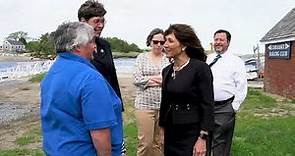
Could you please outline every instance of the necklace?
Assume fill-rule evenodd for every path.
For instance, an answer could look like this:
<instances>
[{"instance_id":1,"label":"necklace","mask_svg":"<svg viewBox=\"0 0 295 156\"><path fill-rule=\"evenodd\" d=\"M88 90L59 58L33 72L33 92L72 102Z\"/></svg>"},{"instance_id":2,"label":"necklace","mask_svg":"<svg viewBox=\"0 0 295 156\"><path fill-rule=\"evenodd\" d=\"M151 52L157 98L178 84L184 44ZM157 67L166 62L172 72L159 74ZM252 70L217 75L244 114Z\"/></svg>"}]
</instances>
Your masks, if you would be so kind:
<instances>
[{"instance_id":1,"label":"necklace","mask_svg":"<svg viewBox=\"0 0 295 156\"><path fill-rule=\"evenodd\" d=\"M174 80L176 77L176 72L180 71L182 69L187 65L188 65L189 61L190 63L190 57L187 61L187 62L182 65L178 67L177 66L173 66L173 71L171 75L171 76Z\"/></svg>"}]
</instances>

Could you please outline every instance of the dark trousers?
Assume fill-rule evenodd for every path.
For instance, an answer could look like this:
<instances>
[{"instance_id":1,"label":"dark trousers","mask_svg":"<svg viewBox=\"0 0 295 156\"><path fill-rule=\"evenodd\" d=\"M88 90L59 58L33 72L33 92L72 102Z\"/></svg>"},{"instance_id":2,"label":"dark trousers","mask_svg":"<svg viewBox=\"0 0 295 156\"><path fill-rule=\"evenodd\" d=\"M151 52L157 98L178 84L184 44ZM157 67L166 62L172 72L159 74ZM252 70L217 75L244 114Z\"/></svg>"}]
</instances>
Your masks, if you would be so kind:
<instances>
[{"instance_id":1,"label":"dark trousers","mask_svg":"<svg viewBox=\"0 0 295 156\"><path fill-rule=\"evenodd\" d=\"M192 156L193 154L193 148L198 138L200 130L200 126L197 122L196 124L183 124L167 125L165 126L164 141L164 155L167 156Z\"/></svg>"},{"instance_id":2,"label":"dark trousers","mask_svg":"<svg viewBox=\"0 0 295 156\"><path fill-rule=\"evenodd\" d=\"M229 100L227 100L224 102L215 102L215 108L214 115L215 125L213 133L213 143L212 147L213 151L213 156L230 156L231 148L232 141L235 123L235 113L233 109L232 104L233 98Z\"/></svg>"}]
</instances>

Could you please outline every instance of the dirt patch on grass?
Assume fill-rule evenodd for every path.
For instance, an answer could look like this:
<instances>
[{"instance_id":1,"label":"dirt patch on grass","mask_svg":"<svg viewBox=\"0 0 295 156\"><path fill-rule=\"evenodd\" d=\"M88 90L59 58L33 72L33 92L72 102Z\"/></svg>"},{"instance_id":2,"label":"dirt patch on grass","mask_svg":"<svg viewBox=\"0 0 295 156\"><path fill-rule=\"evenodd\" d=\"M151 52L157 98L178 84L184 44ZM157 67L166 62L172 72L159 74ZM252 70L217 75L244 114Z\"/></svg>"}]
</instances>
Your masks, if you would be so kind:
<instances>
[{"instance_id":1,"label":"dirt patch on grass","mask_svg":"<svg viewBox=\"0 0 295 156\"><path fill-rule=\"evenodd\" d=\"M17 138L19 138L29 131L32 127L41 125L40 124L39 115L35 114L34 116L33 113L30 117L26 117L12 122L8 125L3 126L0 130L0 149L11 149L18 148L21 146L16 143ZM41 142L36 144L35 144L33 149L36 149L37 147L41 147Z\"/></svg>"},{"instance_id":2,"label":"dirt patch on grass","mask_svg":"<svg viewBox=\"0 0 295 156\"><path fill-rule=\"evenodd\" d=\"M134 122L134 102L136 94L136 89L132 82L132 78L131 74L127 75L128 74L124 75L119 75L119 82L122 96L124 104L124 108L125 110L123 114L124 123L130 123Z\"/></svg>"},{"instance_id":3,"label":"dirt patch on grass","mask_svg":"<svg viewBox=\"0 0 295 156\"><path fill-rule=\"evenodd\" d=\"M17 138L21 136L29 130L32 125L39 124L39 83L32 83L25 80L14 80L12 81L5 81L0 83L1 90L0 91L0 102L1 112L0 119L1 117L0 128L0 149L9 149L16 148L19 146L15 142Z\"/></svg>"}]
</instances>

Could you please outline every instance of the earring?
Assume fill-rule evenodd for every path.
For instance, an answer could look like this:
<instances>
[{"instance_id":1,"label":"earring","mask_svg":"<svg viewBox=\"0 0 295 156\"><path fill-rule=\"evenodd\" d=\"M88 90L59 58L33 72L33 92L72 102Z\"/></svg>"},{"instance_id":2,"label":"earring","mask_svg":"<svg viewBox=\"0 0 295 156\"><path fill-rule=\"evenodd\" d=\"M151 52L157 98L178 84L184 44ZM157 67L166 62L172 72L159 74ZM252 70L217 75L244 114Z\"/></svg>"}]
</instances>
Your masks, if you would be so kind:
<instances>
[{"instance_id":1,"label":"earring","mask_svg":"<svg viewBox=\"0 0 295 156\"><path fill-rule=\"evenodd\" d=\"M184 47L180 50L185 51L185 47Z\"/></svg>"}]
</instances>

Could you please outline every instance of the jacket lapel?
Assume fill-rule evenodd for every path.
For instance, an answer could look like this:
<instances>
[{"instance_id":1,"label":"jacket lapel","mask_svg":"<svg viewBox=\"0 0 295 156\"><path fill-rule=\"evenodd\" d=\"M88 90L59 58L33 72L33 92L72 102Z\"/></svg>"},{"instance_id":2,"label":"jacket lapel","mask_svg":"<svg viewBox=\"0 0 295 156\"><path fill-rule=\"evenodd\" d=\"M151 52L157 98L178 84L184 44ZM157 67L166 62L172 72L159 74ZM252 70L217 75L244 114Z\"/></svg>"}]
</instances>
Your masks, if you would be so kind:
<instances>
[{"instance_id":1,"label":"jacket lapel","mask_svg":"<svg viewBox=\"0 0 295 156\"><path fill-rule=\"evenodd\" d=\"M167 70L163 70L163 81L162 79L163 88L161 88L165 90L166 86L165 85L167 81L168 77L172 71L173 67L173 63L171 64L167 67Z\"/></svg>"}]
</instances>

